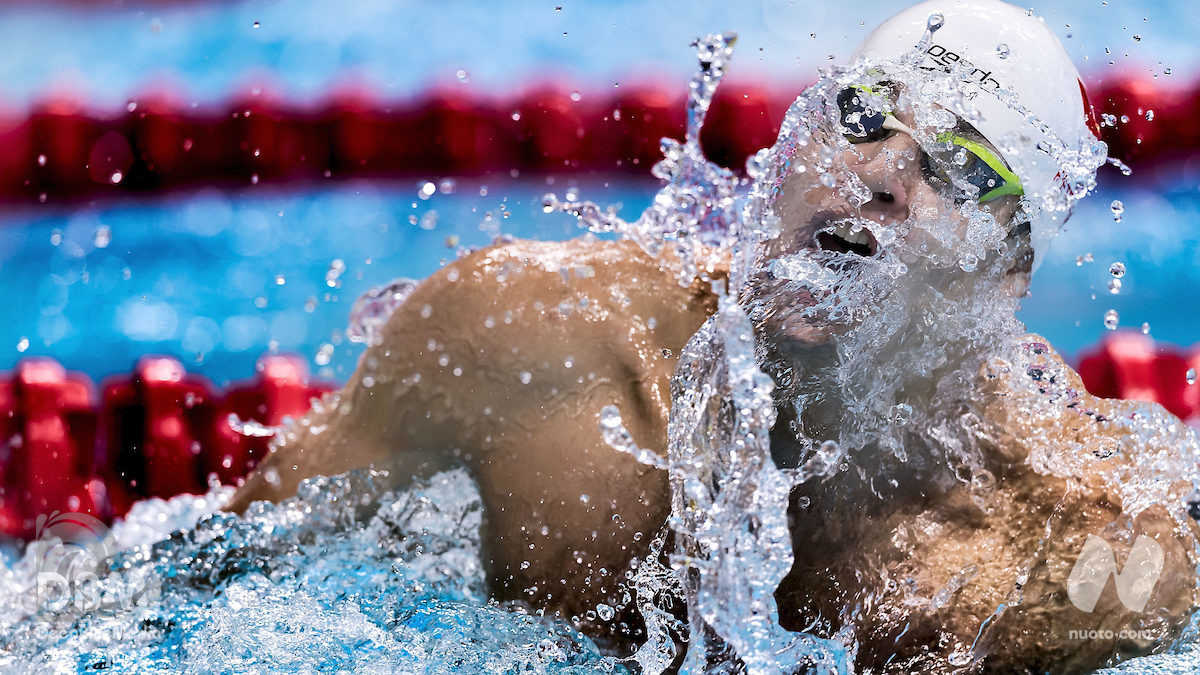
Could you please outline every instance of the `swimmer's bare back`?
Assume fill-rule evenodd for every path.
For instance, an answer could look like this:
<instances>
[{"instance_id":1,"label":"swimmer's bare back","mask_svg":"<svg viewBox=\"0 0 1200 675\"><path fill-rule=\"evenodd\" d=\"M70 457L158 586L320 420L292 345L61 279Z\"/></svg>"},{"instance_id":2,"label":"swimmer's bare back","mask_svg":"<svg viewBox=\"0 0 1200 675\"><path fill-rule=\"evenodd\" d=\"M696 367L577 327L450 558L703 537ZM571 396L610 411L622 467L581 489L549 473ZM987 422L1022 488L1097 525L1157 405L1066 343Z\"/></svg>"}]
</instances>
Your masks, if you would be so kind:
<instances>
[{"instance_id":1,"label":"swimmer's bare back","mask_svg":"<svg viewBox=\"0 0 1200 675\"><path fill-rule=\"evenodd\" d=\"M381 344L368 349L335 407L310 413L298 428L298 437L273 450L226 507L239 512L254 500L278 500L294 494L300 480L317 475L332 475L379 462L400 475L426 475L455 465L467 465L478 482L484 506L484 554L493 595L573 616L616 598L631 558L644 556L651 538L665 522L670 502L666 476L605 445L597 426L601 408L616 403L633 438L642 447L665 450L671 379L680 349L714 310L717 302L706 284L679 285L677 260L669 253L654 259L635 245L584 238L562 243L521 241L490 247L456 260L425 280L387 322Z\"/></svg>"}]
</instances>

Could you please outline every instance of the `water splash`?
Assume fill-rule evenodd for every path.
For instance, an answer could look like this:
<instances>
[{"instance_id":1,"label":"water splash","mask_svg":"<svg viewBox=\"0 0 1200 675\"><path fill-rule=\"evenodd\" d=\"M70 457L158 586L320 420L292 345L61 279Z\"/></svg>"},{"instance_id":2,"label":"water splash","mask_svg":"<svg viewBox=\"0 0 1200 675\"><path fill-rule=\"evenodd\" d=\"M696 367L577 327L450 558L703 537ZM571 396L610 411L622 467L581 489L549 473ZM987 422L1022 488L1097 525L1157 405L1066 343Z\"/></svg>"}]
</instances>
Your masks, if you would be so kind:
<instances>
[{"instance_id":1,"label":"water splash","mask_svg":"<svg viewBox=\"0 0 1200 675\"><path fill-rule=\"evenodd\" d=\"M352 342L370 345L379 344L382 340L382 330L395 310L403 304L420 282L406 278L399 278L383 286L372 288L365 292L357 299L352 307L346 332L348 339Z\"/></svg>"},{"instance_id":2,"label":"water splash","mask_svg":"<svg viewBox=\"0 0 1200 675\"><path fill-rule=\"evenodd\" d=\"M665 184L639 219L631 223L620 218L614 209L601 207L591 201L559 200L552 193L545 196L543 204L547 211L559 210L576 216L584 227L598 233L617 233L637 243L651 255L657 255L667 248L674 250L682 264L677 272L680 284L686 286L695 279L706 262L715 260L721 247L727 244L732 225L737 219L737 190L741 182L731 171L707 160L700 149L700 133L715 90L726 73L736 40L736 34L727 33L700 38L692 44L701 66L688 84L687 127L684 142L664 137L659 144L665 157L652 168L652 174Z\"/></svg>"},{"instance_id":3,"label":"water splash","mask_svg":"<svg viewBox=\"0 0 1200 675\"><path fill-rule=\"evenodd\" d=\"M631 224L592 202L546 200L546 207L574 213L592 231L621 233L654 254L672 246L684 260L725 261L729 279L714 282L721 308L687 344L673 382L667 461L633 445L615 408L607 408L600 427L611 445L671 474L673 548L657 545L634 581L650 635L635 659L646 672L661 672L685 645L685 672L723 672L737 664L750 672L843 670L887 663L900 668L952 668L1028 657L1029 652L991 648L1025 613L1023 588L1051 583L1034 571L1067 555L1081 532L1059 521L1052 502L1029 508L1040 515L1011 546L1010 564L999 571L968 554L979 549L969 543L950 556L938 529L956 526L940 505L961 499L993 528L1003 528L1015 485L1061 485L1095 495L1097 472L1105 490L1120 497L1116 523L1160 507L1183 532L1184 549L1196 551L1196 538L1187 525L1185 497L1200 480L1196 434L1160 410L1140 409L1129 425L1082 407L1077 378L1014 318L1023 289L1011 272L1029 268L1032 246L1045 246L1079 199L1092 191L1107 148L1092 138L1059 139L1005 91L999 95L1044 135L1037 149L1058 165L1063 186L1011 205L974 203L978 189L948 172L939 209L891 215L864 181L865 150L848 142L835 101L846 86L866 81L901 91L898 102L865 95L869 105L909 107L919 149L888 152L890 171L912 170L929 162L937 134L973 117L969 76L954 70L942 77L917 68L919 51L895 62L863 63L828 71L789 108L776 143L747 162L748 184L704 159L696 140L712 95L729 65L729 36L709 36L695 43L701 66L690 86L688 133L683 143L665 139L655 174L665 182L649 209ZM1120 471L1091 467L1083 450L1065 452L1050 431L1032 431L1031 421L1071 427L1080 413L1098 434L1119 434ZM998 380L1021 393L1017 424L999 415L990 387ZM664 619L664 595L688 604L687 629ZM1154 633L1166 643L1180 634L1185 617L1177 613ZM1104 647L1058 657L1099 666L1106 657ZM920 611L956 618L931 624ZM931 17L925 41L941 26L940 17ZM1001 152L1032 152L1006 140ZM689 282L698 268L685 265L679 280ZM1037 545L1052 536L1063 548ZM1173 460L1157 448L1178 448Z\"/></svg>"},{"instance_id":4,"label":"water splash","mask_svg":"<svg viewBox=\"0 0 1200 675\"><path fill-rule=\"evenodd\" d=\"M236 433L248 437L253 437L266 438L275 436L278 430L274 427L268 426L251 419L243 420L235 413L230 413L227 417L226 422L229 428Z\"/></svg>"},{"instance_id":5,"label":"water splash","mask_svg":"<svg viewBox=\"0 0 1200 675\"><path fill-rule=\"evenodd\" d=\"M304 482L297 496L277 505L256 503L243 518L214 511L231 496L231 488L216 488L206 496L141 501L113 531L117 549L100 562L99 587L105 594L136 574L158 581L159 595L114 612L91 611L59 623L29 590L36 558L31 554L0 570L0 598L8 609L0 619L0 667L7 672L57 672L110 669L126 672L309 671L350 669L371 672L614 672L618 667L571 627L487 602L478 534L483 509L474 482L462 471L443 473L397 493L379 487L380 473L366 471Z\"/></svg>"},{"instance_id":6,"label":"water splash","mask_svg":"<svg viewBox=\"0 0 1200 675\"><path fill-rule=\"evenodd\" d=\"M842 645L802 633L789 633L780 625L774 592L793 562L787 519L787 503L793 481L776 467L770 453L770 428L776 419L771 397L773 383L756 365L753 327L741 307L724 295L718 313L687 343L672 385L673 404L669 429L673 504L672 527L680 541L672 561L685 580L690 618L690 647L684 667L687 672L706 672L720 663L711 660L729 647L750 673L777 672L781 664L821 672L848 669L847 655Z\"/></svg>"}]
</instances>

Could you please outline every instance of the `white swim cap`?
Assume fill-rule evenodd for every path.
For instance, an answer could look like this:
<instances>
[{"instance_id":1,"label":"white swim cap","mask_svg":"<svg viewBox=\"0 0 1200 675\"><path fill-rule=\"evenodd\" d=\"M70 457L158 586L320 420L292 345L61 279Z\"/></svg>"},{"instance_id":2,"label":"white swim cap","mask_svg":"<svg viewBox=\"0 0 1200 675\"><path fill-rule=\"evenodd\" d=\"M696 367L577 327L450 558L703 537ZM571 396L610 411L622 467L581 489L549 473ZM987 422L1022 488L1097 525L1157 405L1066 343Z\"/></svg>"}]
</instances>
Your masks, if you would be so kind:
<instances>
[{"instance_id":1,"label":"white swim cap","mask_svg":"<svg viewBox=\"0 0 1200 675\"><path fill-rule=\"evenodd\" d=\"M902 11L881 24L858 47L852 59L896 59L911 53L921 42L926 30L936 27L921 56L919 67L948 71L953 69L980 91L969 104L979 115L968 121L999 150L1022 183L1027 211L1042 210L1049 217L1031 219L1031 235L1036 267L1074 202L1094 186L1094 173L1107 151L1099 147L1100 160L1096 160L1099 129L1077 70L1057 37L1041 20L1025 10L998 0L927 0ZM1085 172L1077 164L1091 166Z\"/></svg>"}]
</instances>

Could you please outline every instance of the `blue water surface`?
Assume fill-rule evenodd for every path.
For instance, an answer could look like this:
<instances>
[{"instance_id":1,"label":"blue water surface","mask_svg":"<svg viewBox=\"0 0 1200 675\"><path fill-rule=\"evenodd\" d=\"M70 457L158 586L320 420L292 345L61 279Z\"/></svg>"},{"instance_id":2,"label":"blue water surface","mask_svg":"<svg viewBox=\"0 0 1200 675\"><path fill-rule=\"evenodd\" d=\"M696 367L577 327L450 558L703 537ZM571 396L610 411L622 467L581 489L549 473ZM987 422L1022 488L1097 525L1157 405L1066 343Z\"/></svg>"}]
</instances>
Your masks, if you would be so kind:
<instances>
[{"instance_id":1,"label":"blue water surface","mask_svg":"<svg viewBox=\"0 0 1200 675\"><path fill-rule=\"evenodd\" d=\"M96 379L130 370L138 357L148 353L170 354L219 383L251 375L257 358L270 351L298 353L308 360L315 374L344 382L362 348L346 340L344 331L353 301L364 291L398 277L424 278L456 255L461 247L486 245L499 234L544 239L563 239L583 234L571 217L541 212L542 194L576 189L582 197L623 205L622 213L631 219L644 208L657 186L653 181L622 181L546 179L430 182L441 187L425 199L423 181L334 183L291 192L265 186L107 202L81 207L41 206L0 218L0 289L5 290L5 320L0 323L0 370L10 370L20 358L46 354ZM1104 313L1116 309L1122 327L1139 330L1147 323L1151 337L1187 346L1200 340L1200 198L1196 179L1177 169L1160 185L1152 175L1135 180L1109 176L1079 208L1049 252L1020 314L1030 330L1044 335L1063 353L1074 356L1105 334ZM1126 264L1120 294L1109 293L1113 262ZM1120 223L1109 209L1114 199L1125 205Z\"/></svg>"}]
</instances>

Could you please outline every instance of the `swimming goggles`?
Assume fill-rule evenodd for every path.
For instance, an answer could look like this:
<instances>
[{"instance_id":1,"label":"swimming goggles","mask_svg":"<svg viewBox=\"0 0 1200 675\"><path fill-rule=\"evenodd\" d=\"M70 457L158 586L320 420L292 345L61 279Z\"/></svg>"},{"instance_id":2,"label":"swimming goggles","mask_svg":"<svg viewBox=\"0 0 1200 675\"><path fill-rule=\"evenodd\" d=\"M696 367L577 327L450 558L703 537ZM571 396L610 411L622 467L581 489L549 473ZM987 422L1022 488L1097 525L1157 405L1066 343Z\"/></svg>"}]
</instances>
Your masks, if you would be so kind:
<instances>
[{"instance_id":1,"label":"swimming goggles","mask_svg":"<svg viewBox=\"0 0 1200 675\"><path fill-rule=\"evenodd\" d=\"M962 180L978 189L974 199L980 204L1008 195L1023 196L1023 188L1019 179L993 150L977 142L950 131L938 133L934 138L939 147L933 150L923 149L925 167L940 180L949 185L961 185ZM855 144L882 141L895 132L901 132L916 138L917 132L897 119L890 110L882 109L871 98L878 100L886 93L864 86L856 85L842 90L837 98L846 139Z\"/></svg>"}]
</instances>

